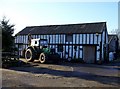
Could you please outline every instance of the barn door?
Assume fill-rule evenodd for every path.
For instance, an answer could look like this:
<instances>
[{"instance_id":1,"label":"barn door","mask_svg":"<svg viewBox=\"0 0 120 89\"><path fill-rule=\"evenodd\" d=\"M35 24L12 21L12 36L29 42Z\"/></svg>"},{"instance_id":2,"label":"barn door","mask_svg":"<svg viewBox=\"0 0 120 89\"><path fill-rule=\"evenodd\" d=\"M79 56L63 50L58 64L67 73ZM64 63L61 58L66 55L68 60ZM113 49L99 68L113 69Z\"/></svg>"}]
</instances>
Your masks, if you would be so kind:
<instances>
[{"instance_id":1,"label":"barn door","mask_svg":"<svg viewBox=\"0 0 120 89\"><path fill-rule=\"evenodd\" d=\"M83 60L87 63L95 63L96 53L96 46L83 46Z\"/></svg>"}]
</instances>

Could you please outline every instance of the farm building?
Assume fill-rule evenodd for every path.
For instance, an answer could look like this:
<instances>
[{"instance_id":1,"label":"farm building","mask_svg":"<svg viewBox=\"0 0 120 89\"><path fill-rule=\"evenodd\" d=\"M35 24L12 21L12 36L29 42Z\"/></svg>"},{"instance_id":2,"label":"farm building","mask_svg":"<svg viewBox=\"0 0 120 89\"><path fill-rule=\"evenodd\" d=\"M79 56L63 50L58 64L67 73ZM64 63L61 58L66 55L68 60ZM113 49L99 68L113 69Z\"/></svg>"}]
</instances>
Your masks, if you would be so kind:
<instances>
[{"instance_id":1,"label":"farm building","mask_svg":"<svg viewBox=\"0 0 120 89\"><path fill-rule=\"evenodd\" d=\"M45 39L48 41L48 45L50 48L54 48L56 52L60 54L61 58L68 60L75 60L73 59L83 60L87 63L96 63L96 61L107 61L108 49L108 34L107 29L106 22L95 22L97 23L92 23L74 24L56 25L35 26L32 26L24 28L24 29L15 35L15 41L16 45L19 49L20 56L21 54L22 56L22 52L26 47L27 49L28 43L28 34L31 34L32 38L36 38Z\"/></svg>"},{"instance_id":2,"label":"farm building","mask_svg":"<svg viewBox=\"0 0 120 89\"><path fill-rule=\"evenodd\" d=\"M118 36L117 35L111 34L112 35L108 35L108 39L109 47L109 52L117 52L118 50L118 44L119 46L118 41L119 43Z\"/></svg>"},{"instance_id":3,"label":"farm building","mask_svg":"<svg viewBox=\"0 0 120 89\"><path fill-rule=\"evenodd\" d=\"M112 59L110 60L116 59L118 54L116 53L118 53L119 41L118 36L114 34L110 34L109 36L108 34L108 38L109 50L109 60ZM111 57L113 54L113 58Z\"/></svg>"}]
</instances>

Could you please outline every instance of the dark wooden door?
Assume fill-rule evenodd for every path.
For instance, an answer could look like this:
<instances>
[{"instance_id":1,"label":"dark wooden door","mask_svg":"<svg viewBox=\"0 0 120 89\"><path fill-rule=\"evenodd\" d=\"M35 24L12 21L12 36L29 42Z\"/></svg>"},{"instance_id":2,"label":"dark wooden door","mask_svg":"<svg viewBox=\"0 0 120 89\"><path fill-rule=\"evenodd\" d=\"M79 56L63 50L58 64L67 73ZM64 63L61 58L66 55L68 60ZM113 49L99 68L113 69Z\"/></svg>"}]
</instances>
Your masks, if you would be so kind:
<instances>
[{"instance_id":1,"label":"dark wooden door","mask_svg":"<svg viewBox=\"0 0 120 89\"><path fill-rule=\"evenodd\" d=\"M95 52L96 47L95 49L96 46L83 46L83 60L87 63L95 63L95 62L96 53L95 55L96 50Z\"/></svg>"}]
</instances>

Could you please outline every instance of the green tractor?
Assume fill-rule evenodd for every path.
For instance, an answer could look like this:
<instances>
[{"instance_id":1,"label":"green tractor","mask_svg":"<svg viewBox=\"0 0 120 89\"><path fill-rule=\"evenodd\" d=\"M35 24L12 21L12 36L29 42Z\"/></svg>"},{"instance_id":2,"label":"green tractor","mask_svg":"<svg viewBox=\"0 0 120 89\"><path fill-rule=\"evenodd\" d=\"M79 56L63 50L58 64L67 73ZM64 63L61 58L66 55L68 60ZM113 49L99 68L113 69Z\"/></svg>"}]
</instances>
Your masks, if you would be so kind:
<instances>
[{"instance_id":1,"label":"green tractor","mask_svg":"<svg viewBox=\"0 0 120 89\"><path fill-rule=\"evenodd\" d=\"M35 60L36 59L37 59L41 62L39 63L46 63L50 61L55 62L53 63L58 63L60 59L60 55L54 51L56 50L54 49L52 49L48 47L48 44L47 39L31 39L30 45L29 45L25 51L25 55L24 55L26 60L28 61L26 62L30 62L31 60L31 62Z\"/></svg>"}]
</instances>

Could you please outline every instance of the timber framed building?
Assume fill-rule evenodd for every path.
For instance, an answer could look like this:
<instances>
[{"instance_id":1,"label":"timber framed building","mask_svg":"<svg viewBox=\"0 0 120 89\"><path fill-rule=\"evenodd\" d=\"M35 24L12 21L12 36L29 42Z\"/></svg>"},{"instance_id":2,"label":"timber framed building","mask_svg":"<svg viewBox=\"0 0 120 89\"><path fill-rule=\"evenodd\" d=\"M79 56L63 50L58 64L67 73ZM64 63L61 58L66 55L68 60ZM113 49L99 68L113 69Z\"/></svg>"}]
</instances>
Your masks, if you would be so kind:
<instances>
[{"instance_id":1,"label":"timber framed building","mask_svg":"<svg viewBox=\"0 0 120 89\"><path fill-rule=\"evenodd\" d=\"M74 24L57 25L53 25L37 26L32 26L24 28L24 29L15 35L15 41L16 45L19 49L20 56L21 54L22 56L22 52L26 47L27 49L28 43L28 34L32 34L30 35L34 38L47 39L48 43L50 48L55 48L55 51L60 54L61 58L68 59L74 59L83 60L87 63L95 63L100 60L102 61L106 61L107 60L108 50L108 34L107 29L106 22L95 22L97 23L92 23Z\"/></svg>"}]
</instances>

